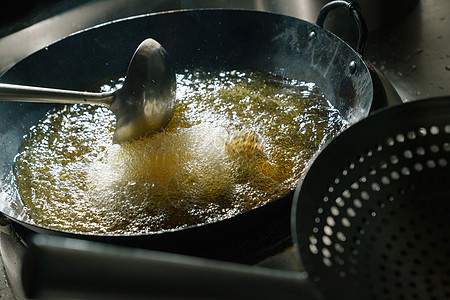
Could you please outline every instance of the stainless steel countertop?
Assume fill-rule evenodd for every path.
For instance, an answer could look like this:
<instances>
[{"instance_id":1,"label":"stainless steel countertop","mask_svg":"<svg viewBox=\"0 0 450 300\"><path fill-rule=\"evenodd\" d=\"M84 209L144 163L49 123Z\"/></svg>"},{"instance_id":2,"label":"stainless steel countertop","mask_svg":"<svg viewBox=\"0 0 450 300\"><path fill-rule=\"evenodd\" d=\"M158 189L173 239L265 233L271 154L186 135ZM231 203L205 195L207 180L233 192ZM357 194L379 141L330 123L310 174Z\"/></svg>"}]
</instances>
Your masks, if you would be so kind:
<instances>
[{"instance_id":1,"label":"stainless steel countertop","mask_svg":"<svg viewBox=\"0 0 450 300\"><path fill-rule=\"evenodd\" d=\"M370 33L366 49L366 59L382 72L393 85L403 100L408 101L432 97L446 96L450 95L450 0L421 0L412 10L392 24L383 28L377 28ZM246 1L185 1L157 0L153 1L141 0L128 1L124 0L100 0L86 3L15 32L0 39L0 74L26 56L67 35L82 29L115 19L148 12L184 8L211 7L225 7L255 9L276 12L298 17L314 23L318 10L304 8L312 2L307 0L289 0L267 1L262 0ZM272 268L295 269L298 265L298 259L294 254L295 248L261 263L265 267ZM14 299L9 287L1 262L0 263L0 298L5 300Z\"/></svg>"}]
</instances>

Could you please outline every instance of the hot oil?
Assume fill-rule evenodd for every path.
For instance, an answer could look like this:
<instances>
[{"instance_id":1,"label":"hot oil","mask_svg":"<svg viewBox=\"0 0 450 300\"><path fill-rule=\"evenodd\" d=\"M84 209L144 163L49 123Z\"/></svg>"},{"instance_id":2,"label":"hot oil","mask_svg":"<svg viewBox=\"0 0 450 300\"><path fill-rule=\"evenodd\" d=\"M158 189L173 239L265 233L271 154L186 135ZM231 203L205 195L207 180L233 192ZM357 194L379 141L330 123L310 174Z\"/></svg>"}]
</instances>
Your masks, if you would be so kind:
<instances>
[{"instance_id":1,"label":"hot oil","mask_svg":"<svg viewBox=\"0 0 450 300\"><path fill-rule=\"evenodd\" d=\"M163 132L131 142L119 145L112 145L112 137L115 127L115 116L106 108L87 105L74 105L50 111L40 123L33 127L25 138L15 163L16 186L31 218L39 225L67 231L102 233L137 233L163 231L198 224L214 222L260 206L294 188L311 157L326 140L340 132L346 124L337 111L331 106L315 84L292 80L261 72L241 72L235 71L211 73L187 71L177 75L177 102L173 119ZM123 78L104 83L101 87L103 91L119 88Z\"/></svg>"}]
</instances>

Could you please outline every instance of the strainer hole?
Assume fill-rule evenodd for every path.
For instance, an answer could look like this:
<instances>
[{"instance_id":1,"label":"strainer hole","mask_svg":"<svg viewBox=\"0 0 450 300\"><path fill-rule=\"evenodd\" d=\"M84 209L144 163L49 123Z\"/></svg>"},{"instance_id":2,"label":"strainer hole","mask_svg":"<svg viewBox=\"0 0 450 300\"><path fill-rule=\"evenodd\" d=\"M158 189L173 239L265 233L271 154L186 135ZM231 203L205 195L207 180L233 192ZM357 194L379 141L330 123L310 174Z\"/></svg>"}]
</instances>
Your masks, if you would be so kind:
<instances>
[{"instance_id":1,"label":"strainer hole","mask_svg":"<svg viewBox=\"0 0 450 300\"><path fill-rule=\"evenodd\" d=\"M362 191L361 194L361 198L364 200L368 200L370 199L369 194L367 191Z\"/></svg>"},{"instance_id":2,"label":"strainer hole","mask_svg":"<svg viewBox=\"0 0 450 300\"><path fill-rule=\"evenodd\" d=\"M318 254L319 252L319 251L316 245L312 244L310 244L309 247L311 253L314 254Z\"/></svg>"},{"instance_id":3,"label":"strainer hole","mask_svg":"<svg viewBox=\"0 0 450 300\"><path fill-rule=\"evenodd\" d=\"M447 165L447 160L443 158L439 158L441 159L438 159L438 165L441 167L446 167Z\"/></svg>"},{"instance_id":4,"label":"strainer hole","mask_svg":"<svg viewBox=\"0 0 450 300\"><path fill-rule=\"evenodd\" d=\"M343 197L348 199L349 198L351 197L351 194L349 190L344 190L342 194Z\"/></svg>"},{"instance_id":5,"label":"strainer hole","mask_svg":"<svg viewBox=\"0 0 450 300\"><path fill-rule=\"evenodd\" d=\"M434 160L428 160L426 163L427 167L431 169L436 167L436 164Z\"/></svg>"},{"instance_id":6,"label":"strainer hole","mask_svg":"<svg viewBox=\"0 0 450 300\"><path fill-rule=\"evenodd\" d=\"M381 179L381 183L386 184L384 185L389 185L390 183L390 179L386 176L382 176Z\"/></svg>"},{"instance_id":7,"label":"strainer hole","mask_svg":"<svg viewBox=\"0 0 450 300\"><path fill-rule=\"evenodd\" d=\"M448 134L450 134L450 124L446 124L444 127L444 132Z\"/></svg>"},{"instance_id":8,"label":"strainer hole","mask_svg":"<svg viewBox=\"0 0 450 300\"><path fill-rule=\"evenodd\" d=\"M443 145L443 149L445 152L449 152L450 150L450 143L444 143Z\"/></svg>"},{"instance_id":9,"label":"strainer hole","mask_svg":"<svg viewBox=\"0 0 450 300\"><path fill-rule=\"evenodd\" d=\"M437 126L431 126L430 131L431 134L433 135L437 135L439 132L439 127Z\"/></svg>"},{"instance_id":10,"label":"strainer hole","mask_svg":"<svg viewBox=\"0 0 450 300\"><path fill-rule=\"evenodd\" d=\"M344 216L341 220L342 225L346 227L350 227L351 225L350 221L345 217Z\"/></svg>"},{"instance_id":11,"label":"strainer hole","mask_svg":"<svg viewBox=\"0 0 450 300\"><path fill-rule=\"evenodd\" d=\"M417 147L416 149L416 153L421 156L425 155L425 149L422 147Z\"/></svg>"},{"instance_id":12,"label":"strainer hole","mask_svg":"<svg viewBox=\"0 0 450 300\"><path fill-rule=\"evenodd\" d=\"M330 259L326 257L322 257L324 258L322 260L325 266L330 267L333 265Z\"/></svg>"},{"instance_id":13,"label":"strainer hole","mask_svg":"<svg viewBox=\"0 0 450 300\"><path fill-rule=\"evenodd\" d=\"M408 167L403 167L401 170L402 175L408 176L409 174L410 176L410 171Z\"/></svg>"},{"instance_id":14,"label":"strainer hole","mask_svg":"<svg viewBox=\"0 0 450 300\"><path fill-rule=\"evenodd\" d=\"M395 180L398 180L400 177L399 173L396 171L392 171L391 174L391 178Z\"/></svg>"},{"instance_id":15,"label":"strainer hole","mask_svg":"<svg viewBox=\"0 0 450 300\"><path fill-rule=\"evenodd\" d=\"M380 168L382 169L386 169L388 165L383 159L380 163Z\"/></svg>"},{"instance_id":16,"label":"strainer hole","mask_svg":"<svg viewBox=\"0 0 450 300\"><path fill-rule=\"evenodd\" d=\"M393 138L390 137L386 139L386 145L389 146L393 146L394 144L395 143Z\"/></svg>"},{"instance_id":17,"label":"strainer hole","mask_svg":"<svg viewBox=\"0 0 450 300\"><path fill-rule=\"evenodd\" d=\"M438 153L439 151L439 146L435 144L432 144L430 147L430 151L433 153Z\"/></svg>"},{"instance_id":18,"label":"strainer hole","mask_svg":"<svg viewBox=\"0 0 450 300\"><path fill-rule=\"evenodd\" d=\"M331 246L332 242L330 238L326 235L325 234L322 238L323 243L327 246ZM325 247L324 249L326 249ZM327 250L328 252L328 249ZM331 254L330 255L331 257Z\"/></svg>"},{"instance_id":19,"label":"strainer hole","mask_svg":"<svg viewBox=\"0 0 450 300\"><path fill-rule=\"evenodd\" d=\"M334 225L335 227L335 221L333 217L329 216L328 216L326 220L326 221L328 225L333 227Z\"/></svg>"},{"instance_id":20,"label":"strainer hole","mask_svg":"<svg viewBox=\"0 0 450 300\"><path fill-rule=\"evenodd\" d=\"M423 165L420 163L415 163L414 166L414 170L418 172L421 172L423 169Z\"/></svg>"},{"instance_id":21,"label":"strainer hole","mask_svg":"<svg viewBox=\"0 0 450 300\"><path fill-rule=\"evenodd\" d=\"M326 225L324 227L324 233L329 236L332 236L333 234L333 232L330 226Z\"/></svg>"},{"instance_id":22,"label":"strainer hole","mask_svg":"<svg viewBox=\"0 0 450 300\"><path fill-rule=\"evenodd\" d=\"M355 183L352 183L350 187L355 190L359 188L359 186L358 182L353 182Z\"/></svg>"},{"instance_id":23,"label":"strainer hole","mask_svg":"<svg viewBox=\"0 0 450 300\"><path fill-rule=\"evenodd\" d=\"M355 217L356 215L356 213L354 209L350 207L348 208L347 209L347 215L349 215L351 217Z\"/></svg>"},{"instance_id":24,"label":"strainer hole","mask_svg":"<svg viewBox=\"0 0 450 300\"><path fill-rule=\"evenodd\" d=\"M345 205L344 201L342 197L337 197L335 201L336 203L339 207L343 207Z\"/></svg>"},{"instance_id":25,"label":"strainer hole","mask_svg":"<svg viewBox=\"0 0 450 300\"><path fill-rule=\"evenodd\" d=\"M331 256L331 252L327 249L329 248L325 248L325 247L321 249L322 253L323 256L327 258L330 258Z\"/></svg>"},{"instance_id":26,"label":"strainer hole","mask_svg":"<svg viewBox=\"0 0 450 300\"><path fill-rule=\"evenodd\" d=\"M347 241L346 240L346 237L343 233L339 231L336 235L337 239L343 242Z\"/></svg>"},{"instance_id":27,"label":"strainer hole","mask_svg":"<svg viewBox=\"0 0 450 300\"><path fill-rule=\"evenodd\" d=\"M403 154L403 156L407 159L411 159L413 156L413 154L411 150L405 150Z\"/></svg>"},{"instance_id":28,"label":"strainer hole","mask_svg":"<svg viewBox=\"0 0 450 300\"><path fill-rule=\"evenodd\" d=\"M335 243L334 246L337 252L338 251L339 253L343 253L344 251L344 249L341 244L337 243Z\"/></svg>"},{"instance_id":29,"label":"strainer hole","mask_svg":"<svg viewBox=\"0 0 450 300\"><path fill-rule=\"evenodd\" d=\"M358 208L361 208L362 207L362 203L361 200L357 199L354 199L353 202L354 206Z\"/></svg>"},{"instance_id":30,"label":"strainer hole","mask_svg":"<svg viewBox=\"0 0 450 300\"><path fill-rule=\"evenodd\" d=\"M374 182L371 184L371 187L373 191L378 191L376 192L380 191L380 185L378 183Z\"/></svg>"},{"instance_id":31,"label":"strainer hole","mask_svg":"<svg viewBox=\"0 0 450 300\"><path fill-rule=\"evenodd\" d=\"M412 140L416 139L416 133L413 131L409 131L407 134L408 139Z\"/></svg>"},{"instance_id":32,"label":"strainer hole","mask_svg":"<svg viewBox=\"0 0 450 300\"><path fill-rule=\"evenodd\" d=\"M330 209L331 213L335 216L338 216L339 214L339 210L336 206L332 206Z\"/></svg>"},{"instance_id":33,"label":"strainer hole","mask_svg":"<svg viewBox=\"0 0 450 300\"><path fill-rule=\"evenodd\" d=\"M423 137L427 135L427 130L424 128L422 127L418 129L418 135Z\"/></svg>"},{"instance_id":34,"label":"strainer hole","mask_svg":"<svg viewBox=\"0 0 450 300\"><path fill-rule=\"evenodd\" d=\"M359 179L360 182L363 183L367 181L367 178L364 176L360 176Z\"/></svg>"},{"instance_id":35,"label":"strainer hole","mask_svg":"<svg viewBox=\"0 0 450 300\"><path fill-rule=\"evenodd\" d=\"M399 161L397 156L396 155L392 155L390 158L391 163L393 164L397 164L398 162Z\"/></svg>"},{"instance_id":36,"label":"strainer hole","mask_svg":"<svg viewBox=\"0 0 450 300\"><path fill-rule=\"evenodd\" d=\"M397 134L396 137L397 142L401 142L400 143L405 141L405 138L403 134Z\"/></svg>"}]
</instances>

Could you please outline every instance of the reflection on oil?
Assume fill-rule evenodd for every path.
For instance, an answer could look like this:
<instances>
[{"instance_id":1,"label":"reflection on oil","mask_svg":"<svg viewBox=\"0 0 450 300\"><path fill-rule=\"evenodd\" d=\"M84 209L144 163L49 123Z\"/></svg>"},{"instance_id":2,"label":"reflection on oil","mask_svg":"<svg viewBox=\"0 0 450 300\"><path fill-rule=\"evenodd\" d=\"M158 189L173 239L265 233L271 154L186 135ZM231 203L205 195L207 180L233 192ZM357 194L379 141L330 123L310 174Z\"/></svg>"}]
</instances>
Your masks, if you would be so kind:
<instances>
[{"instance_id":1,"label":"reflection on oil","mask_svg":"<svg viewBox=\"0 0 450 300\"><path fill-rule=\"evenodd\" d=\"M262 205L294 188L308 161L325 141L339 132L345 125L337 110L332 107L314 84L284 78L259 72L232 71L215 73L187 71L177 75L177 103L173 119L163 132L131 142L119 145L112 145L112 137L115 127L115 116L106 108L87 105L74 105L50 111L26 136L15 162L15 173L17 188L31 218L39 225L74 232L109 233L141 233L167 230L224 219ZM101 91L117 88L124 79L118 79L101 85Z\"/></svg>"}]
</instances>

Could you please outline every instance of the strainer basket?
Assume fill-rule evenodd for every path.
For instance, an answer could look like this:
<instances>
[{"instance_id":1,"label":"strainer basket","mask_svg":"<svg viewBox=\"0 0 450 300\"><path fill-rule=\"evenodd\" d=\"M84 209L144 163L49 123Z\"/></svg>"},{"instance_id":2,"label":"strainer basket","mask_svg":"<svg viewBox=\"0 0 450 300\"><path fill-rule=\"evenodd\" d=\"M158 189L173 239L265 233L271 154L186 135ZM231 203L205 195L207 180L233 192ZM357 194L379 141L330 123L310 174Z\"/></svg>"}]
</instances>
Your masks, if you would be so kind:
<instances>
[{"instance_id":1,"label":"strainer basket","mask_svg":"<svg viewBox=\"0 0 450 300\"><path fill-rule=\"evenodd\" d=\"M377 112L349 128L328 144L313 162L301 185L296 191L293 210L293 227L302 262L310 278L328 299L450 299L450 171L450 97L417 101L403 104Z\"/></svg>"}]
</instances>

